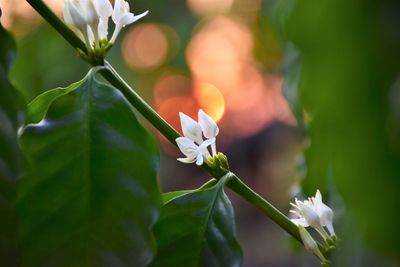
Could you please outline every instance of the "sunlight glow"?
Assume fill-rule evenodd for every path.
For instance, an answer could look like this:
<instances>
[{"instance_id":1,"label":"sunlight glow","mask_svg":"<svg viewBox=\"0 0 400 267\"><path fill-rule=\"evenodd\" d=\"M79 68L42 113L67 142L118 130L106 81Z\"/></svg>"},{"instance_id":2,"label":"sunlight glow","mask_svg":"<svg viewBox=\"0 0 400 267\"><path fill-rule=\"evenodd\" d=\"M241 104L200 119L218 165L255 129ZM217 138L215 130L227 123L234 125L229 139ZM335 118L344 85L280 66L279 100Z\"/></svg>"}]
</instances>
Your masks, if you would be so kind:
<instances>
[{"instance_id":1,"label":"sunlight glow","mask_svg":"<svg viewBox=\"0 0 400 267\"><path fill-rule=\"evenodd\" d=\"M22 35L31 31L42 21L39 16L36 12L26 1L22 0L0 0L0 8L2 9L2 13L1 22L4 27L8 29L13 29L13 32L18 35ZM62 1L58 0L43 0L57 15L62 15Z\"/></svg>"},{"instance_id":2,"label":"sunlight glow","mask_svg":"<svg viewBox=\"0 0 400 267\"><path fill-rule=\"evenodd\" d=\"M204 83L199 83L194 86L194 94L201 108L217 122L223 117L225 109L225 102L224 97L217 87L213 86L212 84Z\"/></svg>"},{"instance_id":3,"label":"sunlight glow","mask_svg":"<svg viewBox=\"0 0 400 267\"><path fill-rule=\"evenodd\" d=\"M231 8L234 2L234 0L187 0L187 4L191 11L195 14L201 16L220 14L228 12Z\"/></svg>"},{"instance_id":4,"label":"sunlight glow","mask_svg":"<svg viewBox=\"0 0 400 267\"><path fill-rule=\"evenodd\" d=\"M178 45L177 42L177 36L174 30L168 26L156 24L145 23L132 28L125 36L122 46L122 54L125 61L131 69L151 70L160 66L167 60L168 56L172 50L176 50Z\"/></svg>"}]
</instances>

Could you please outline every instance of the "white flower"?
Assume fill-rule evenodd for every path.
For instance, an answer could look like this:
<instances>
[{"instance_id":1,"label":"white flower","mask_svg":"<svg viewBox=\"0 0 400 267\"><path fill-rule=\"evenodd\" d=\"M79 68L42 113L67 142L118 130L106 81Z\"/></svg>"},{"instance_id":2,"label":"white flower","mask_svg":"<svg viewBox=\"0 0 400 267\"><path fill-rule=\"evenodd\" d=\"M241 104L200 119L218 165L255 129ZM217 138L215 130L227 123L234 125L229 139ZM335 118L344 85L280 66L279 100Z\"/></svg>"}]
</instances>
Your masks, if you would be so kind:
<instances>
[{"instance_id":1,"label":"white flower","mask_svg":"<svg viewBox=\"0 0 400 267\"><path fill-rule=\"evenodd\" d=\"M198 122L197 122L185 114L180 112L179 114L181 123L182 130L184 137L180 137L176 139L177 144L181 151L188 158L179 158L178 160L185 163L192 163L196 161L196 165L202 165L204 161L209 159L217 154L216 149L216 137L219 133L219 129L215 121L202 110L200 109L198 113ZM212 156L211 156L207 146L211 146ZM206 140L204 142L203 135Z\"/></svg>"},{"instance_id":2,"label":"white flower","mask_svg":"<svg viewBox=\"0 0 400 267\"><path fill-rule=\"evenodd\" d=\"M181 151L186 157L187 158L178 158L178 161L180 161L184 163L192 163L196 162L196 165L201 166L204 161L204 157L207 161L210 157L209 152L208 153L207 147L214 142L216 141L212 139L202 142L199 146L194 143L194 141L189 138L185 137L180 137L176 139L176 142L178 146Z\"/></svg>"},{"instance_id":3,"label":"white flower","mask_svg":"<svg viewBox=\"0 0 400 267\"><path fill-rule=\"evenodd\" d=\"M97 37L97 31L96 27L99 22L99 18L96 12L93 2L90 0L64 0L64 19L67 24L77 29L79 33L83 36L86 43L89 47L91 44L91 40L92 36Z\"/></svg>"},{"instance_id":4,"label":"white flower","mask_svg":"<svg viewBox=\"0 0 400 267\"><path fill-rule=\"evenodd\" d=\"M113 8L109 0L94 0L94 6L97 13L99 17L99 23L97 29L100 40L107 40L108 36L108 22L113 12Z\"/></svg>"},{"instance_id":5,"label":"white flower","mask_svg":"<svg viewBox=\"0 0 400 267\"><path fill-rule=\"evenodd\" d=\"M319 190L317 190L315 197L311 198L312 201L316 211L318 214L320 218L322 226L328 227L327 228L330 234L331 235L335 236L335 232L333 226L333 212L331 208L330 208L322 202L322 198L321 194Z\"/></svg>"},{"instance_id":6,"label":"white flower","mask_svg":"<svg viewBox=\"0 0 400 267\"><path fill-rule=\"evenodd\" d=\"M320 262L326 262L326 258L323 255L319 249L318 245L311 235L309 233L303 226L299 225L298 227L299 229L300 236L304 245L305 249L314 254L322 261Z\"/></svg>"},{"instance_id":7,"label":"white flower","mask_svg":"<svg viewBox=\"0 0 400 267\"><path fill-rule=\"evenodd\" d=\"M115 0L114 8L109 0L64 0L64 19L67 25L72 26L84 40L88 48L94 48L103 45L101 41L106 40L106 45L108 38L108 22L111 15L116 26L110 43L114 43L119 33L123 27L134 22L148 14L148 11L136 16L129 11L129 3L123 0Z\"/></svg>"},{"instance_id":8,"label":"white flower","mask_svg":"<svg viewBox=\"0 0 400 267\"><path fill-rule=\"evenodd\" d=\"M65 0L63 10L65 23L70 26L74 27L77 31L85 37L85 41L87 38L87 25L86 23L84 11L82 6L78 1L70 0Z\"/></svg>"},{"instance_id":9,"label":"white flower","mask_svg":"<svg viewBox=\"0 0 400 267\"><path fill-rule=\"evenodd\" d=\"M180 119L182 131L184 136L191 139L192 140L198 144L200 144L203 142L202 133L202 129L199 123L198 123L194 120L185 114L181 112L179 112Z\"/></svg>"},{"instance_id":10,"label":"white flower","mask_svg":"<svg viewBox=\"0 0 400 267\"><path fill-rule=\"evenodd\" d=\"M86 22L84 18L84 16L79 9L78 3L77 1L69 0L65 0L63 9L65 22L69 25L77 27L79 29L86 27Z\"/></svg>"},{"instance_id":11,"label":"white flower","mask_svg":"<svg viewBox=\"0 0 400 267\"><path fill-rule=\"evenodd\" d=\"M295 208L289 211L294 214L297 218L292 219L292 222L299 226L306 227L310 226L314 228L325 240L330 236L328 235L335 236L335 233L333 227L333 211L326 205L322 201L321 193L318 189L315 197L312 197L304 201L300 201L295 198L295 203L289 203ZM328 229L329 233L327 233L324 227Z\"/></svg>"},{"instance_id":12,"label":"white flower","mask_svg":"<svg viewBox=\"0 0 400 267\"><path fill-rule=\"evenodd\" d=\"M112 18L116 26L112 37L110 41L112 43L114 43L121 29L127 25L131 24L148 14L148 10L143 13L135 16L134 14L130 12L130 10L129 3L123 0L115 0L114 9L112 14Z\"/></svg>"},{"instance_id":13,"label":"white flower","mask_svg":"<svg viewBox=\"0 0 400 267\"><path fill-rule=\"evenodd\" d=\"M198 113L198 120L202 130L205 137L209 139L214 138L218 135L219 131L219 129L217 125L213 119L209 116L201 109L200 109ZM216 153L216 145L214 142L211 146L213 155L217 154Z\"/></svg>"}]
</instances>

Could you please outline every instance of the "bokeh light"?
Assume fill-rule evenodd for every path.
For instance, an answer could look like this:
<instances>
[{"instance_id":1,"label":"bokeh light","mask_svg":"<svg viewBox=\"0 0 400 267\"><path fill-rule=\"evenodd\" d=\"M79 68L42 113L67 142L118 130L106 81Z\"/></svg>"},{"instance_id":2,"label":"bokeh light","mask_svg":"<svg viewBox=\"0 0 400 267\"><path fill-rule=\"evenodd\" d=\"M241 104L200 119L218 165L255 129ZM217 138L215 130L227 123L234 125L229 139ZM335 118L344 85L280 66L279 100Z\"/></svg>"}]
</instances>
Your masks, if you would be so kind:
<instances>
[{"instance_id":1,"label":"bokeh light","mask_svg":"<svg viewBox=\"0 0 400 267\"><path fill-rule=\"evenodd\" d=\"M231 138L242 138L251 136L256 134L273 122L277 120L293 124L295 120L288 106L281 93L282 79L279 75L265 75L259 68L253 58L254 39L248 26L240 20L224 16L219 16L199 25L198 29L188 46L186 56L193 75L200 84L213 84L221 95L220 99L224 100L224 118L222 127L227 129L226 134ZM202 100L201 105L208 106L217 106L213 104L220 97L209 97Z\"/></svg>"},{"instance_id":2,"label":"bokeh light","mask_svg":"<svg viewBox=\"0 0 400 267\"><path fill-rule=\"evenodd\" d=\"M174 128L182 134L181 129L179 114L179 112L182 112L193 118L197 118L197 114L198 106L196 99L190 95L185 96L173 96L163 100L156 108L159 115L165 120ZM164 137L159 132L158 135L165 152L175 157L181 153Z\"/></svg>"},{"instance_id":3,"label":"bokeh light","mask_svg":"<svg viewBox=\"0 0 400 267\"><path fill-rule=\"evenodd\" d=\"M161 105L164 101L174 96L181 96L190 95L191 91L192 82L189 78L182 74L177 72L170 71L163 74L156 82L154 86L154 104L157 106Z\"/></svg>"},{"instance_id":4,"label":"bokeh light","mask_svg":"<svg viewBox=\"0 0 400 267\"><path fill-rule=\"evenodd\" d=\"M177 49L178 45L178 40L176 32L170 27L165 25L149 23L145 23L132 28L125 36L122 45L122 52L123 58L130 68L140 70L151 70L160 66L167 60L171 53Z\"/></svg>"},{"instance_id":5,"label":"bokeh light","mask_svg":"<svg viewBox=\"0 0 400 267\"><path fill-rule=\"evenodd\" d=\"M201 108L217 122L223 117L225 109L225 102L223 94L221 93L219 89L211 84L207 83L197 83L194 87L194 94Z\"/></svg>"},{"instance_id":6,"label":"bokeh light","mask_svg":"<svg viewBox=\"0 0 400 267\"><path fill-rule=\"evenodd\" d=\"M191 11L195 14L201 16L220 14L228 12L231 8L235 0L187 0L187 4Z\"/></svg>"},{"instance_id":7,"label":"bokeh light","mask_svg":"<svg viewBox=\"0 0 400 267\"><path fill-rule=\"evenodd\" d=\"M192 95L192 81L184 75L173 71L166 72L156 82L154 86L154 102L156 109L164 119L168 121L175 129L180 130L180 123L178 113L183 112L190 116L197 116L198 103L196 98Z\"/></svg>"},{"instance_id":8,"label":"bokeh light","mask_svg":"<svg viewBox=\"0 0 400 267\"><path fill-rule=\"evenodd\" d=\"M194 36L188 46L186 55L190 67L193 74L198 80L207 82L213 84L223 91L227 91L236 83L235 78L240 71L242 62L247 60L250 56L253 41L252 36L248 28L239 22L227 17L218 17L206 23Z\"/></svg>"},{"instance_id":9,"label":"bokeh light","mask_svg":"<svg viewBox=\"0 0 400 267\"><path fill-rule=\"evenodd\" d=\"M41 20L39 16L26 1L22 0L0 0L0 7L2 10L2 14L1 21L3 26L10 29L14 27L16 35L23 35L23 34L33 30L37 26ZM63 1L57 0L43 0L56 14L61 15L62 13L62 9Z\"/></svg>"}]
</instances>

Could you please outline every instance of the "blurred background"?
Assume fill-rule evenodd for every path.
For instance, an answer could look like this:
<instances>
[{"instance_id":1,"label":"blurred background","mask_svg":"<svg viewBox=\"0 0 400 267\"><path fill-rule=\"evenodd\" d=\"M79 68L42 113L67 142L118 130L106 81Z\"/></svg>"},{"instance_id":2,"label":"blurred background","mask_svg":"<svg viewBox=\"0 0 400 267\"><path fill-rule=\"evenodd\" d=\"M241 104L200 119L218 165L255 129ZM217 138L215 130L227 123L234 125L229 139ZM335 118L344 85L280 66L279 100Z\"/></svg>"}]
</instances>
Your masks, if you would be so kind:
<instances>
[{"instance_id":1,"label":"blurred background","mask_svg":"<svg viewBox=\"0 0 400 267\"><path fill-rule=\"evenodd\" d=\"M293 198L313 195L318 187L322 190L327 201L334 208L337 232L342 241L340 250L333 255L336 266L400 266L396 262L400 257L400 225L398 215L400 179L400 3L395 0L336 1L328 0L317 2L307 0L136 0L129 2L135 15L148 10L150 14L135 24L125 28L108 56L109 60L126 80L172 125L180 131L178 112L183 112L196 119L198 109L202 108L218 122L220 133L217 142L218 150L228 155L232 170L256 191L286 213ZM64 87L82 78L89 68L54 30L40 19L33 9L23 0L0 0L0 6L3 11L2 22L15 36L18 46L18 56L11 77L13 83L29 101L42 92L59 86ZM278 227L251 206L227 190L235 208L238 237L244 250L244 267L279 266L319 266L318 261L305 252ZM181 153L149 126L159 140L161 148L161 166L160 179L163 192L197 187L207 181L208 176L195 166L181 164L175 160ZM47 4L61 17L63 0L45 0Z\"/></svg>"}]
</instances>

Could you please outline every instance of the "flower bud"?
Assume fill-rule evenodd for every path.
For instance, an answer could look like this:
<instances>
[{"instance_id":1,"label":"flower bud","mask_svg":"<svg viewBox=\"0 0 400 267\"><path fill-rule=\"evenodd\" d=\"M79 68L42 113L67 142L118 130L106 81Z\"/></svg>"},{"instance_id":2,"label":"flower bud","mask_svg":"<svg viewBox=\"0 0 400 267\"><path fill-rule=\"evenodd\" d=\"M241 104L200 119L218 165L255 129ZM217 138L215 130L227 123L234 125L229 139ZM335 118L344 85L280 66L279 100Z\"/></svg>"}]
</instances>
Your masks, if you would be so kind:
<instances>
[{"instance_id":1,"label":"flower bud","mask_svg":"<svg viewBox=\"0 0 400 267\"><path fill-rule=\"evenodd\" d=\"M302 226L300 224L298 227L301 239L306 250L307 250L317 256L321 261L322 262L327 262L326 258L324 257L319 248L317 243L316 242L306 229Z\"/></svg>"}]
</instances>

